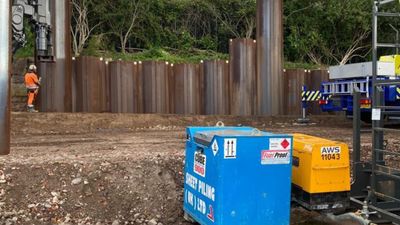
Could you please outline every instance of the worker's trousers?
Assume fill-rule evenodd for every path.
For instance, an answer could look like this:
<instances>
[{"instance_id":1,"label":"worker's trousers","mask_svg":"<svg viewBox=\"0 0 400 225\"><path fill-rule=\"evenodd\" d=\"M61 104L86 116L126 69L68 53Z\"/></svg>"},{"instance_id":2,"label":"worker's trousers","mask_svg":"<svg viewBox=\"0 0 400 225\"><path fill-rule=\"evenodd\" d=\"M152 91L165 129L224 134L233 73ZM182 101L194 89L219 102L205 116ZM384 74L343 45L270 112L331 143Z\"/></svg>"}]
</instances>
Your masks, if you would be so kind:
<instances>
[{"instance_id":1,"label":"worker's trousers","mask_svg":"<svg viewBox=\"0 0 400 225\"><path fill-rule=\"evenodd\" d=\"M38 89L36 88L34 89L27 89L27 105L28 107L32 107L37 95L38 91Z\"/></svg>"}]
</instances>

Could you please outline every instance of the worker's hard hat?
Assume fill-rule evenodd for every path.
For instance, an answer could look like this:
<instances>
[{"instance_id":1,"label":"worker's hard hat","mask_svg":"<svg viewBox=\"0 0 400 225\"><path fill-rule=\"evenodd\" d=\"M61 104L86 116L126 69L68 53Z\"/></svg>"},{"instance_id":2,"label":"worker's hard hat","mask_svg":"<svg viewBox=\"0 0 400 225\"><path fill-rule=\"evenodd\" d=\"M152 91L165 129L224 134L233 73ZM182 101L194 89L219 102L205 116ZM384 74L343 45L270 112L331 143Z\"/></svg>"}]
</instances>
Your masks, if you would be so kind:
<instances>
[{"instance_id":1,"label":"worker's hard hat","mask_svg":"<svg viewBox=\"0 0 400 225\"><path fill-rule=\"evenodd\" d=\"M36 71L37 69L38 68L34 65L32 63L29 67L29 70L32 71Z\"/></svg>"}]
</instances>

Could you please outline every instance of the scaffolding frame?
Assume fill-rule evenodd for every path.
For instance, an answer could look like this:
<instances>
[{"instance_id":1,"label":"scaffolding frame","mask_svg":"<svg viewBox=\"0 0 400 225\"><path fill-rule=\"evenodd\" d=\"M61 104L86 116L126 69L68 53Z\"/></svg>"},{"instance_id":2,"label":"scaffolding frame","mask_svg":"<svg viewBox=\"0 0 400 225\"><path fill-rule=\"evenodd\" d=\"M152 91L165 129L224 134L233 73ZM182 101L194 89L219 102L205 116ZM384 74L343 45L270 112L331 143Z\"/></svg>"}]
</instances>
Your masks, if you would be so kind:
<instances>
[{"instance_id":1,"label":"scaffolding frame","mask_svg":"<svg viewBox=\"0 0 400 225\"><path fill-rule=\"evenodd\" d=\"M391 132L400 132L400 129L386 127L385 116L400 116L400 106L386 106L384 99L384 88L400 84L399 80L378 80L377 70L378 58L378 48L399 48L400 44L386 43L378 43L378 17L400 17L400 13L396 13L380 12L380 7L387 4L397 1L398 0L379 0L374 2L373 6L372 25L372 52L373 56L372 61L372 108L373 112L372 121L372 153L370 162L361 162L361 146L360 142L361 130L361 124L360 101L361 95L357 87L354 92L353 105L354 103L353 118L353 183L351 193L351 201L358 206L367 206L377 223L382 222L390 222L400 224L400 168L391 167L386 165L385 156L389 156L400 157L400 152L386 148L385 135Z\"/></svg>"}]
</instances>

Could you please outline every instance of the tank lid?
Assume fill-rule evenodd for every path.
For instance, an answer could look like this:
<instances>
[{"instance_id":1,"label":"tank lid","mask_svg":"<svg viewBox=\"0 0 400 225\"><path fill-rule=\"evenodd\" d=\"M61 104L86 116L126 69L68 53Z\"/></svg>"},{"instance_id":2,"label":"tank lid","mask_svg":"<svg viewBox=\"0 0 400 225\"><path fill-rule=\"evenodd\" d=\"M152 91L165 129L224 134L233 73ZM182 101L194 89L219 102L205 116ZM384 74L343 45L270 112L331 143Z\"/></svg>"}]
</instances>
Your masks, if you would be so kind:
<instances>
[{"instance_id":1,"label":"tank lid","mask_svg":"<svg viewBox=\"0 0 400 225\"><path fill-rule=\"evenodd\" d=\"M263 136L267 136L272 135L271 133L263 132L257 129L247 130L222 129L224 130L221 130L203 131L197 132L194 136L194 138L196 142L204 145L209 145L215 136L228 137L248 137Z\"/></svg>"}]
</instances>

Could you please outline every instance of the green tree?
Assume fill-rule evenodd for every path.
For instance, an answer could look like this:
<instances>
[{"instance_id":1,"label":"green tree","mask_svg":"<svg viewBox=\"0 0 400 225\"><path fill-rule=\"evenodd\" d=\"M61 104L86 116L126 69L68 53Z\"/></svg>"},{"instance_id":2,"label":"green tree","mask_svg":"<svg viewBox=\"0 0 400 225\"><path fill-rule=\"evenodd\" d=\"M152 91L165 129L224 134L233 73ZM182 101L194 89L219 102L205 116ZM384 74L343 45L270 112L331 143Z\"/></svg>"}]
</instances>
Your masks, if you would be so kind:
<instances>
[{"instance_id":1,"label":"green tree","mask_svg":"<svg viewBox=\"0 0 400 225\"><path fill-rule=\"evenodd\" d=\"M370 12L371 6L368 1L360 0L354 0L350 1L344 0L295 0L286 2L285 9L285 48L287 59L293 61L305 61L309 60L317 64L344 64L356 57L363 57L369 52L370 44L371 14Z\"/></svg>"},{"instance_id":2,"label":"green tree","mask_svg":"<svg viewBox=\"0 0 400 225\"><path fill-rule=\"evenodd\" d=\"M120 45L122 53L125 53L127 44L131 37L138 33L135 32L140 23L140 19L142 19L146 13L148 9L149 5L149 1L139 0L96 0L97 5L95 9L99 17L106 25L106 29L112 34L116 36L119 40Z\"/></svg>"}]
</instances>

